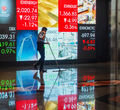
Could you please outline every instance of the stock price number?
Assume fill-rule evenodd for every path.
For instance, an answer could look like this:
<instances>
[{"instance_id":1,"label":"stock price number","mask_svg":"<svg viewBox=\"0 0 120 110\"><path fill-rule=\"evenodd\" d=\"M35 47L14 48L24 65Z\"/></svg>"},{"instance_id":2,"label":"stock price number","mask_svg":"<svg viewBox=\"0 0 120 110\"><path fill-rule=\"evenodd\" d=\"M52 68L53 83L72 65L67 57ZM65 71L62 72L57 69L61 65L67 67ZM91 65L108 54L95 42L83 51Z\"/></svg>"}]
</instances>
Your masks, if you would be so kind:
<instances>
[{"instance_id":1,"label":"stock price number","mask_svg":"<svg viewBox=\"0 0 120 110\"><path fill-rule=\"evenodd\" d=\"M0 34L0 38L1 40L8 39L10 40L15 39L15 34L8 34L10 35L6 34Z\"/></svg>"},{"instance_id":2,"label":"stock price number","mask_svg":"<svg viewBox=\"0 0 120 110\"><path fill-rule=\"evenodd\" d=\"M17 8L17 13L36 13L37 15L38 10L37 12L37 8Z\"/></svg>"},{"instance_id":3,"label":"stock price number","mask_svg":"<svg viewBox=\"0 0 120 110\"><path fill-rule=\"evenodd\" d=\"M64 18L64 23L68 22L69 23L77 23L77 18Z\"/></svg>"},{"instance_id":4,"label":"stock price number","mask_svg":"<svg viewBox=\"0 0 120 110\"><path fill-rule=\"evenodd\" d=\"M15 47L15 42L0 42L0 47Z\"/></svg>"},{"instance_id":5,"label":"stock price number","mask_svg":"<svg viewBox=\"0 0 120 110\"><path fill-rule=\"evenodd\" d=\"M84 46L83 49L85 51L95 51L95 47L93 46Z\"/></svg>"},{"instance_id":6,"label":"stock price number","mask_svg":"<svg viewBox=\"0 0 120 110\"><path fill-rule=\"evenodd\" d=\"M67 24L63 27L67 30L68 29L72 30L77 29L77 26L75 25L67 25Z\"/></svg>"},{"instance_id":7,"label":"stock price number","mask_svg":"<svg viewBox=\"0 0 120 110\"><path fill-rule=\"evenodd\" d=\"M31 21L37 21L37 17L38 19L37 15L31 15L33 16L27 15L22 16L24 15L20 15L20 20Z\"/></svg>"},{"instance_id":8,"label":"stock price number","mask_svg":"<svg viewBox=\"0 0 120 110\"><path fill-rule=\"evenodd\" d=\"M60 16L76 16L77 18L77 10L76 12L72 11L74 12L66 11L60 11L59 15L60 13Z\"/></svg>"},{"instance_id":9,"label":"stock price number","mask_svg":"<svg viewBox=\"0 0 120 110\"><path fill-rule=\"evenodd\" d=\"M0 92L0 99L1 99L14 98L15 98L15 96L14 92L10 91L11 92Z\"/></svg>"},{"instance_id":10,"label":"stock price number","mask_svg":"<svg viewBox=\"0 0 120 110\"><path fill-rule=\"evenodd\" d=\"M95 44L95 40L83 40L83 44Z\"/></svg>"},{"instance_id":11,"label":"stock price number","mask_svg":"<svg viewBox=\"0 0 120 110\"><path fill-rule=\"evenodd\" d=\"M6 86L10 85L15 84L15 80L1 80L0 83L2 85L8 85Z\"/></svg>"},{"instance_id":12,"label":"stock price number","mask_svg":"<svg viewBox=\"0 0 120 110\"><path fill-rule=\"evenodd\" d=\"M11 49L10 47L10 49L8 48L6 49L2 49L0 50L1 54L4 54L2 55L7 54L15 54L16 53L15 49Z\"/></svg>"},{"instance_id":13,"label":"stock price number","mask_svg":"<svg viewBox=\"0 0 120 110\"><path fill-rule=\"evenodd\" d=\"M38 27L38 24L35 22L24 22L23 25L25 27Z\"/></svg>"},{"instance_id":14,"label":"stock price number","mask_svg":"<svg viewBox=\"0 0 120 110\"><path fill-rule=\"evenodd\" d=\"M83 38L95 38L95 33L82 33L81 36Z\"/></svg>"}]
</instances>

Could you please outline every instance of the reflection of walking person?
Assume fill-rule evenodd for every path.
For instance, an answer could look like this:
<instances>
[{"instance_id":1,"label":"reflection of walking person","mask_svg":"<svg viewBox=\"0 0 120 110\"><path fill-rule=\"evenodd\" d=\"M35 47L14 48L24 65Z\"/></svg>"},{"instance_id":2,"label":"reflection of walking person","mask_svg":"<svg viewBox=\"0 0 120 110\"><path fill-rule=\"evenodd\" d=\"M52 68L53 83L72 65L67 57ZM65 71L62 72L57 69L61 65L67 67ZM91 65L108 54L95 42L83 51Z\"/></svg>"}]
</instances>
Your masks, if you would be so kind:
<instances>
[{"instance_id":1,"label":"reflection of walking person","mask_svg":"<svg viewBox=\"0 0 120 110\"><path fill-rule=\"evenodd\" d=\"M39 73L36 72L33 77L35 79L41 83L40 87L39 88L36 92L37 104L37 110L45 110L44 99L44 88L45 90L44 86L45 88L43 76L43 72L40 72L40 78L36 75Z\"/></svg>"},{"instance_id":2,"label":"reflection of walking person","mask_svg":"<svg viewBox=\"0 0 120 110\"><path fill-rule=\"evenodd\" d=\"M37 69L37 66L40 65L40 71L43 71L44 73L44 65L45 55L45 51L44 44L49 44L49 42L45 42L46 33L47 29L46 27L43 27L41 31L39 32L37 42L37 49L41 57L38 61L38 63L37 61L34 65L34 68Z\"/></svg>"}]
</instances>

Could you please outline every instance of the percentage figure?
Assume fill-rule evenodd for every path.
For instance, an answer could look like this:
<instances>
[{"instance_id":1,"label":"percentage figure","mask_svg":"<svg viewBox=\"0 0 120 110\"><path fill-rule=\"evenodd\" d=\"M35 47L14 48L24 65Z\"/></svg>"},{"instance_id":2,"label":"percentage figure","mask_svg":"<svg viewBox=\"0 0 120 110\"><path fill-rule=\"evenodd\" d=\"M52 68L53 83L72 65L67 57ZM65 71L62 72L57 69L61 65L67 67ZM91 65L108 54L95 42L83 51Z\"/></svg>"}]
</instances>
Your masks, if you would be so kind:
<instances>
[{"instance_id":1,"label":"percentage figure","mask_svg":"<svg viewBox=\"0 0 120 110\"><path fill-rule=\"evenodd\" d=\"M1 49L1 54L4 54L2 55L7 54L15 54L17 52L13 49L12 49L6 48L8 49Z\"/></svg>"}]
</instances>

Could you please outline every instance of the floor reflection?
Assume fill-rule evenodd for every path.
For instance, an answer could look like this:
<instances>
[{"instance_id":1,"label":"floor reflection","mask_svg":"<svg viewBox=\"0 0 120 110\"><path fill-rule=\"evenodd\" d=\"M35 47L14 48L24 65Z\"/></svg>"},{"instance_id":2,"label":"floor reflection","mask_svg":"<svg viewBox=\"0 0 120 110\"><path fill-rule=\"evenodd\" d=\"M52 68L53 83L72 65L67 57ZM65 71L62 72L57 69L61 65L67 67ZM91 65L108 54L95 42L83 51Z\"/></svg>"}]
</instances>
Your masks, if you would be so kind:
<instances>
[{"instance_id":1,"label":"floor reflection","mask_svg":"<svg viewBox=\"0 0 120 110\"><path fill-rule=\"evenodd\" d=\"M16 106L17 110L25 109L29 109L48 110L58 110L67 109L65 110L72 108L77 109L77 69L73 68L68 69L59 71L56 69L48 69L47 72L43 73L38 70L33 70L17 71L16 80L17 78L16 87L17 85L16 98Z\"/></svg>"},{"instance_id":2,"label":"floor reflection","mask_svg":"<svg viewBox=\"0 0 120 110\"><path fill-rule=\"evenodd\" d=\"M15 92L13 91L0 91L0 110L15 110Z\"/></svg>"},{"instance_id":3,"label":"floor reflection","mask_svg":"<svg viewBox=\"0 0 120 110\"><path fill-rule=\"evenodd\" d=\"M45 85L43 76L43 72L38 72L40 73L36 72L33 77L35 79L39 82L40 82L40 85L36 93L37 105L37 110L45 110L44 99L44 95ZM40 78L39 75L38 74L40 74Z\"/></svg>"},{"instance_id":4,"label":"floor reflection","mask_svg":"<svg viewBox=\"0 0 120 110\"><path fill-rule=\"evenodd\" d=\"M0 80L0 110L14 110L15 108L15 93L14 89L15 91L16 80L14 79L10 79L8 77L6 81L6 79L2 80L4 79Z\"/></svg>"},{"instance_id":5,"label":"floor reflection","mask_svg":"<svg viewBox=\"0 0 120 110\"><path fill-rule=\"evenodd\" d=\"M9 72L8 71L2 73L0 79L0 110L109 110L109 108L111 108L110 110L114 110L115 107L117 108L115 110L119 110L119 105L120 92L117 88L120 84L120 80L110 79L110 69L105 67L105 66L101 67L97 66L92 68L90 64L89 66L85 67L67 68L63 68L59 71L58 69L48 69L46 70L48 71L43 73L38 70L22 70L16 71L16 70Z\"/></svg>"},{"instance_id":6,"label":"floor reflection","mask_svg":"<svg viewBox=\"0 0 120 110\"><path fill-rule=\"evenodd\" d=\"M97 72L93 71L84 71L84 72L82 71L81 76L81 78L79 79L82 79L78 81L80 81L78 84L78 97L77 110L95 110L95 73ZM80 72L81 72L81 71L77 70Z\"/></svg>"}]
</instances>

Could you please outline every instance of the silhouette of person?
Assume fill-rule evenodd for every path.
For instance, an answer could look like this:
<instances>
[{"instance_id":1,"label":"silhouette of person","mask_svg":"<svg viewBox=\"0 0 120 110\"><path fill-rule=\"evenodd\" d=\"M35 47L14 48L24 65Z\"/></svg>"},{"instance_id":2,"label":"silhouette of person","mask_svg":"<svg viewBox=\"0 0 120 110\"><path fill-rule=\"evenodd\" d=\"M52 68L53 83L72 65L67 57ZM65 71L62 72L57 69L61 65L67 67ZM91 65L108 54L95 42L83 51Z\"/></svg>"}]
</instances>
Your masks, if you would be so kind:
<instances>
[{"instance_id":1,"label":"silhouette of person","mask_svg":"<svg viewBox=\"0 0 120 110\"><path fill-rule=\"evenodd\" d=\"M41 31L39 32L37 40L37 49L41 57L34 65L34 68L37 69L37 66L40 65L40 71L46 72L44 69L44 65L45 55L45 51L44 44L49 44L49 42L45 42L46 33L47 29L46 27L43 27Z\"/></svg>"}]
</instances>

